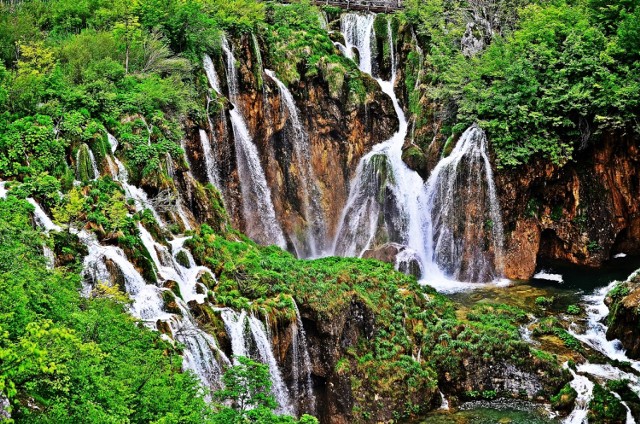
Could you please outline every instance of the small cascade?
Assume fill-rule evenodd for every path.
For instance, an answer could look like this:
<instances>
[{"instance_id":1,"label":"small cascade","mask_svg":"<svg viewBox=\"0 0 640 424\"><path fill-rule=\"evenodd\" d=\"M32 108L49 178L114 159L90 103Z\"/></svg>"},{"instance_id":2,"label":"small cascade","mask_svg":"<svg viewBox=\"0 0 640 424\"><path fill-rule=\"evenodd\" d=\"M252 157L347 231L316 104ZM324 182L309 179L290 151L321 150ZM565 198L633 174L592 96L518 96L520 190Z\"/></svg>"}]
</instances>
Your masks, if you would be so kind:
<instances>
[{"instance_id":1,"label":"small cascade","mask_svg":"<svg viewBox=\"0 0 640 424\"><path fill-rule=\"evenodd\" d=\"M114 154L117 149L119 145L119 144L118 140L112 135L113 134L107 133L107 136L108 142L111 148L111 153Z\"/></svg>"},{"instance_id":2,"label":"small cascade","mask_svg":"<svg viewBox=\"0 0 640 424\"><path fill-rule=\"evenodd\" d=\"M444 394L439 389L439 394L441 398L441 404L439 408L437 409L444 411L448 411L450 410L449 403Z\"/></svg>"},{"instance_id":3,"label":"small cascade","mask_svg":"<svg viewBox=\"0 0 640 424\"><path fill-rule=\"evenodd\" d=\"M138 227L143 244L149 253L158 273L159 278L165 281L173 281L178 284L183 300L186 302L193 300L200 304L205 302L207 288L201 285L199 295L198 291L198 277L203 273L207 273L215 280L213 273L207 267L197 267L188 251L182 247L187 238L174 239L172 242L172 251L170 252L168 248L155 241L149 232L139 223ZM176 257L179 252L183 252L189 262L188 267L180 264Z\"/></svg>"},{"instance_id":4,"label":"small cascade","mask_svg":"<svg viewBox=\"0 0 640 424\"><path fill-rule=\"evenodd\" d=\"M274 244L284 248L286 243L281 227L277 221L269 187L259 158L258 151L249 132L244 118L237 103L239 90L236 61L233 51L227 39L223 37L222 48L226 58L226 69L227 83L229 90L229 99L234 108L229 112L235 141L235 146L242 196L244 217L247 224L246 233L255 241L264 245Z\"/></svg>"},{"instance_id":5,"label":"small cascade","mask_svg":"<svg viewBox=\"0 0 640 424\"><path fill-rule=\"evenodd\" d=\"M218 176L218 171L215 162L215 158L212 150L210 141L206 131L200 128L199 133L200 139L205 161L205 166L207 175L207 179L209 183L213 184L214 186L219 187Z\"/></svg>"},{"instance_id":6,"label":"small cascade","mask_svg":"<svg viewBox=\"0 0 640 424\"><path fill-rule=\"evenodd\" d=\"M408 246L423 266L426 261L422 224L425 198L424 199L423 181L417 173L409 169L402 160L402 149L408 128L407 120L394 91L395 72L390 81L377 80L383 92L390 97L399 120L399 128L392 138L373 147L371 151L361 159L351 184L348 200L342 212L341 219L333 246L333 254L343 256L361 256L364 251L384 242L392 241ZM347 52L351 52L354 46L358 49L360 57L360 70L371 73L371 39L373 32L374 15L349 13L342 16L341 25L347 47ZM389 37L390 51L394 52L392 37ZM392 57L392 64L397 61Z\"/></svg>"},{"instance_id":7,"label":"small cascade","mask_svg":"<svg viewBox=\"0 0 640 424\"><path fill-rule=\"evenodd\" d=\"M47 233L51 231L55 231L58 232L62 230L61 227L54 223L34 199L28 197L27 201L34 206L34 217L36 224L40 227Z\"/></svg>"},{"instance_id":8,"label":"small cascade","mask_svg":"<svg viewBox=\"0 0 640 424\"><path fill-rule=\"evenodd\" d=\"M184 300L178 297L174 297L180 312L180 316L164 311L163 291L169 291L147 283L119 247L101 245L93 233L83 230L77 233L81 242L87 247L88 253L83 262L83 275L84 279L83 292L84 296L90 296L93 288L99 283L111 284L122 279L124 289L134 302L128 307L131 314L142 321L148 327L155 330L159 322L167 323L174 339L185 345L183 366L196 374L205 386L214 389L220 388L221 375L224 367L230 364L229 360L218 347L215 339L198 328ZM184 290L189 294L193 290ZM113 275L116 268L117 275Z\"/></svg>"},{"instance_id":9,"label":"small cascade","mask_svg":"<svg viewBox=\"0 0 640 424\"><path fill-rule=\"evenodd\" d=\"M112 159L115 164L117 169L117 173L114 177L114 180L120 182L123 189L124 189L126 198L133 200L136 210L137 211L142 211L146 209L150 210L160 227L164 227L165 225L158 212L148 198L146 192L142 189L128 183L129 174L124 165L116 156L112 156ZM113 152L117 146L117 140L109 134L108 135L112 148Z\"/></svg>"},{"instance_id":10,"label":"small cascade","mask_svg":"<svg viewBox=\"0 0 640 424\"><path fill-rule=\"evenodd\" d=\"M606 319L609 313L609 309L604 302L607 293L612 290L617 283L613 282L606 286L597 290L591 295L583 296L584 307L587 314L586 331L582 332L578 332L573 324L567 331L579 340L611 359L630 363L633 368L640 371L640 361L633 360L627 357L624 349L619 340L607 340L606 335L607 330Z\"/></svg>"},{"instance_id":11,"label":"small cascade","mask_svg":"<svg viewBox=\"0 0 640 424\"><path fill-rule=\"evenodd\" d=\"M4 181L0 181L0 199L6 199L8 191L6 189L6 182Z\"/></svg>"},{"instance_id":12,"label":"small cascade","mask_svg":"<svg viewBox=\"0 0 640 424\"><path fill-rule=\"evenodd\" d=\"M465 131L449 156L441 160L432 172L426 184L427 203L425 225L428 259L448 276L458 281L479 282L488 282L502 276L503 242L503 230L500 210L493 178L493 173L487 153L487 141L485 133L478 126L474 125Z\"/></svg>"},{"instance_id":13,"label":"small cascade","mask_svg":"<svg viewBox=\"0 0 640 424\"><path fill-rule=\"evenodd\" d=\"M320 28L324 30L328 31L329 24L328 21L328 17L325 11L323 10L319 10L318 17Z\"/></svg>"},{"instance_id":14,"label":"small cascade","mask_svg":"<svg viewBox=\"0 0 640 424\"><path fill-rule=\"evenodd\" d=\"M292 147L295 164L290 164L291 167L295 167L302 193L302 210L306 225L305 231L294 234L289 234L299 258L316 257L323 253L326 246L325 235L327 231L324 214L321 204L321 193L317 185L317 179L311 165L310 141L307 133L302 123L292 94L286 86L278 79L273 71L265 69L265 73L277 84L281 96L283 108L286 109L288 117L284 131L285 136Z\"/></svg>"},{"instance_id":15,"label":"small cascade","mask_svg":"<svg viewBox=\"0 0 640 424\"><path fill-rule=\"evenodd\" d=\"M220 310L222 320L223 320L227 333L231 340L232 350L234 356L244 356L259 360L268 365L272 383L272 392L279 406L278 413L285 414L292 414L294 413L289 394L273 352L271 342L263 324L259 319L243 311L239 313L230 309L226 308Z\"/></svg>"},{"instance_id":16,"label":"small cascade","mask_svg":"<svg viewBox=\"0 0 640 424\"><path fill-rule=\"evenodd\" d=\"M78 179L86 181L87 179L94 180L99 178L100 176L94 154L87 144L82 144L78 150L76 156L76 172Z\"/></svg>"},{"instance_id":17,"label":"small cascade","mask_svg":"<svg viewBox=\"0 0 640 424\"><path fill-rule=\"evenodd\" d=\"M372 74L372 49L373 27L375 18L375 14L346 13L341 16L341 31L344 36L345 42L345 55L351 59L355 59L354 48L357 49L359 59L358 61L359 67L364 73Z\"/></svg>"},{"instance_id":18,"label":"small cascade","mask_svg":"<svg viewBox=\"0 0 640 424\"><path fill-rule=\"evenodd\" d=\"M316 399L313 391L312 370L312 366L310 356L308 350L306 334L304 330L300 314L297 305L294 300L294 304L296 315L296 321L291 325L292 333L292 373L294 378L293 385L293 398L299 401L303 399L307 401L308 405L308 412L312 414L316 411ZM305 376L301 382L300 376Z\"/></svg>"},{"instance_id":19,"label":"small cascade","mask_svg":"<svg viewBox=\"0 0 640 424\"><path fill-rule=\"evenodd\" d=\"M54 223L35 200L32 198L27 198L27 201L34 206L34 219L36 223L43 231L47 236L50 231L62 231L61 227ZM47 244L43 244L42 248L43 250L43 255L46 261L46 265L48 269L53 269L55 262L55 254ZM4 181L0 190L4 192L0 194L0 198L6 197L6 191L4 188Z\"/></svg>"},{"instance_id":20,"label":"small cascade","mask_svg":"<svg viewBox=\"0 0 640 424\"><path fill-rule=\"evenodd\" d=\"M594 383L585 377L577 374L565 364L573 377L573 379L570 384L573 389L577 392L574 409L569 416L568 416L563 420L563 424L582 424L586 422L589 404L592 398Z\"/></svg>"},{"instance_id":21,"label":"small cascade","mask_svg":"<svg viewBox=\"0 0 640 424\"><path fill-rule=\"evenodd\" d=\"M203 66L209 83L212 89L215 90L218 94L221 92L220 83L215 67L211 58L208 54L205 54L203 60Z\"/></svg>"}]
</instances>

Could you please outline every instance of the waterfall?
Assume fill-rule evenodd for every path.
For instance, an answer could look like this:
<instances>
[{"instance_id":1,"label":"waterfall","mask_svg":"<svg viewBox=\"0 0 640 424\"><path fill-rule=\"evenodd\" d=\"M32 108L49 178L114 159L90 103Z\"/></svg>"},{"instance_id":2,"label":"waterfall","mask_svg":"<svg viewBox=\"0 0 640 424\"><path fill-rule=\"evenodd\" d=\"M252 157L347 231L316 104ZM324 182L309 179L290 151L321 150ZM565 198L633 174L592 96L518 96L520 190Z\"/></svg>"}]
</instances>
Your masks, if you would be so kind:
<instances>
[{"instance_id":1,"label":"waterfall","mask_svg":"<svg viewBox=\"0 0 640 424\"><path fill-rule=\"evenodd\" d=\"M217 178L218 173L217 168L215 164L215 158L213 154L210 141L206 131L200 128L199 133L200 139L205 161L205 165L207 176L207 181L217 187L219 186L218 177Z\"/></svg>"},{"instance_id":2,"label":"waterfall","mask_svg":"<svg viewBox=\"0 0 640 424\"><path fill-rule=\"evenodd\" d=\"M486 152L487 139L484 132L478 126L474 125L465 131L449 156L441 160L432 172L426 184L427 206L425 225L428 257L447 275L459 281L486 282L502 276L503 230L499 205L490 162Z\"/></svg>"},{"instance_id":3,"label":"waterfall","mask_svg":"<svg viewBox=\"0 0 640 424\"><path fill-rule=\"evenodd\" d=\"M359 56L358 64L361 71L370 74L372 73L372 50L373 26L375 18L375 14L346 13L341 16L341 32L343 33L345 41L345 53L348 58L354 59L353 49L356 48Z\"/></svg>"},{"instance_id":4,"label":"waterfall","mask_svg":"<svg viewBox=\"0 0 640 424\"><path fill-rule=\"evenodd\" d=\"M36 223L43 231L47 236L51 230L58 232L62 230L61 227L54 223L35 200L32 198L27 198L27 201L34 206L34 219ZM47 244L42 244L43 255L46 261L46 265L48 269L53 269L55 262L55 254ZM1 190L4 192L0 194L0 198L6 197L6 190L4 190L4 183L3 181Z\"/></svg>"},{"instance_id":5,"label":"waterfall","mask_svg":"<svg viewBox=\"0 0 640 424\"><path fill-rule=\"evenodd\" d=\"M298 180L302 191L302 210L306 225L305 231L288 235L293 243L298 257L317 257L323 253L326 245L325 236L327 232L324 214L321 204L321 193L317 185L317 179L311 165L310 141L307 133L302 123L292 94L286 86L278 79L273 71L265 70L266 74L277 84L281 96L283 109L286 109L288 117L284 131L284 135L292 147L295 164L289 164L297 173Z\"/></svg>"},{"instance_id":6,"label":"waterfall","mask_svg":"<svg viewBox=\"0 0 640 424\"><path fill-rule=\"evenodd\" d=\"M259 319L252 315L248 315L244 310L239 313L227 308L219 310L228 335L231 340L233 355L238 356L252 357L268 365L272 383L272 392L279 406L278 413L287 414L293 414L294 412L287 388L283 380L281 373L274 355L271 343L263 324Z\"/></svg>"},{"instance_id":7,"label":"waterfall","mask_svg":"<svg viewBox=\"0 0 640 424\"><path fill-rule=\"evenodd\" d=\"M361 256L364 251L386 241L393 241L407 245L413 250L423 265L426 261L425 246L422 229L422 212L425 199L422 180L417 173L409 169L402 160L402 148L407 132L407 121L393 88L396 76L394 72L390 81L377 80L383 92L390 97L399 120L399 129L390 139L377 145L359 161L355 176L352 181L347 202L343 210L333 248L333 254L344 256ZM349 53L354 45L360 51L360 69L366 72L371 72L371 40L373 28L374 15L362 15L351 13L342 16L341 25ZM391 35L388 41L393 44ZM390 51L394 51L392 45Z\"/></svg>"},{"instance_id":8,"label":"waterfall","mask_svg":"<svg viewBox=\"0 0 640 424\"><path fill-rule=\"evenodd\" d=\"M570 384L573 389L577 392L574 409L569 416L562 421L565 424L581 424L585 422L587 417L589 402L591 401L594 384L587 378L577 374L570 368L568 369L573 377L573 379ZM567 368L569 367L565 364Z\"/></svg>"},{"instance_id":9,"label":"waterfall","mask_svg":"<svg viewBox=\"0 0 640 424\"><path fill-rule=\"evenodd\" d=\"M138 227L141 239L145 247L149 253L155 266L160 278L165 281L173 281L178 284L183 300L186 302L193 300L200 304L205 302L207 287L200 286L201 294L197 293L198 289L198 278L203 273L207 273L215 280L213 273L208 268L196 266L189 252L181 247L189 237L174 239L171 243L173 249L170 251L166 247L155 241L149 232L140 223ZM176 257L179 252L183 252L188 261L188 266L184 266L180 264Z\"/></svg>"},{"instance_id":10,"label":"waterfall","mask_svg":"<svg viewBox=\"0 0 640 424\"><path fill-rule=\"evenodd\" d=\"M212 89L216 91L218 94L221 92L220 83L215 67L211 58L209 55L205 54L203 60L203 67L205 71L208 81Z\"/></svg>"},{"instance_id":11,"label":"waterfall","mask_svg":"<svg viewBox=\"0 0 640 424\"><path fill-rule=\"evenodd\" d=\"M333 249L334 255L361 256L364 251L386 242L391 241L407 245L413 252L414 258L418 258L423 276L432 279L453 279L472 282L487 282L502 276L503 233L501 216L492 171L486 150L487 142L484 132L475 125L465 131L452 153L438 164L426 183L402 161L402 149L407 133L407 121L393 88L397 72L397 63L390 19L387 25L392 72L391 81L377 80L383 91L390 96L400 123L399 130L391 139L377 145L361 159L351 184L348 201L345 205ZM354 57L353 48L357 49L360 58L359 67L364 72L371 73L372 65L371 42L375 15L350 13L342 15L341 27L345 40L347 57Z\"/></svg>"},{"instance_id":12,"label":"waterfall","mask_svg":"<svg viewBox=\"0 0 640 424\"><path fill-rule=\"evenodd\" d=\"M316 399L313 391L312 370L312 366L310 356L308 350L306 334L304 330L299 310L295 301L293 301L296 314L296 320L292 325L292 359L293 389L293 398L299 400L306 399L308 403L308 412L312 414L315 413L316 405ZM301 372L304 376L304 380L300 381Z\"/></svg>"},{"instance_id":13,"label":"waterfall","mask_svg":"<svg viewBox=\"0 0 640 424\"><path fill-rule=\"evenodd\" d=\"M149 199L145 191L138 187L131 185L128 181L129 175L123 163L114 155L112 158L116 165L117 169L117 173L114 177L114 181L119 181L125 193L126 198L133 200L137 212L142 211L146 209L150 210L160 227L164 227L165 225L159 214ZM112 147L112 152L116 149L118 144L117 139L110 134L108 134L108 138Z\"/></svg>"},{"instance_id":14,"label":"waterfall","mask_svg":"<svg viewBox=\"0 0 640 424\"><path fill-rule=\"evenodd\" d=\"M276 218L275 211L267 181L259 158L258 151L250 134L238 103L237 104L239 90L236 61L233 51L226 37L222 39L222 48L226 58L226 69L227 83L229 90L229 99L234 108L229 112L235 141L236 156L240 181L244 216L246 223L246 234L257 242L263 245L274 244L284 248L286 244L282 230Z\"/></svg>"},{"instance_id":15,"label":"waterfall","mask_svg":"<svg viewBox=\"0 0 640 424\"><path fill-rule=\"evenodd\" d=\"M98 283L113 282L115 277L112 272L115 265L124 283L124 289L134 302L128 307L131 314L142 321L149 328L156 329L157 323L162 321L168 324L174 339L185 345L183 367L195 373L206 387L219 389L223 367L231 364L213 338L198 328L184 300L176 296L175 300L182 316L172 314L164 310L163 292L168 290L147 283L119 247L101 245L93 233L83 230L77 233L81 242L87 247L88 253L83 262L83 275L84 279L83 294L89 297L94 286ZM185 288L184 292L191 293L192 291Z\"/></svg>"}]
</instances>

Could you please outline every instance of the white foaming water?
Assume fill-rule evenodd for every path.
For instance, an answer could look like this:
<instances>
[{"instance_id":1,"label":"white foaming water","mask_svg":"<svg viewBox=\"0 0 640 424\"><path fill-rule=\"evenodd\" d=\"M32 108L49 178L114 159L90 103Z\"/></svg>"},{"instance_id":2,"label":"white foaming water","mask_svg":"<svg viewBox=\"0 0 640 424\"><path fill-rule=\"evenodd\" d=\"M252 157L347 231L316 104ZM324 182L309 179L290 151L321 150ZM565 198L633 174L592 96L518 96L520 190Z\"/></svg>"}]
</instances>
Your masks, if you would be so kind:
<instances>
[{"instance_id":1,"label":"white foaming water","mask_svg":"<svg viewBox=\"0 0 640 424\"><path fill-rule=\"evenodd\" d=\"M535 279L539 279L557 282L558 283L562 283L564 282L563 277L561 274L550 273L550 272L543 270L541 270L541 271L533 275L534 280Z\"/></svg>"},{"instance_id":2,"label":"white foaming water","mask_svg":"<svg viewBox=\"0 0 640 424\"><path fill-rule=\"evenodd\" d=\"M364 251L372 247L377 237L385 236L394 241L407 245L413 249L423 264L426 262L425 243L421 226L421 212L424 202L423 181L416 172L410 170L402 160L402 148L407 132L407 120L393 89L395 77L395 73L390 81L377 80L383 92L390 97L399 121L399 129L390 139L373 147L372 151L361 159L350 187L349 197L343 211L333 247L333 254L344 256L361 256ZM355 46L360 53L360 70L371 73L371 39L375 15L362 15L349 13L342 16L341 25L347 48L347 56L351 57L350 50Z\"/></svg>"},{"instance_id":3,"label":"white foaming water","mask_svg":"<svg viewBox=\"0 0 640 424\"><path fill-rule=\"evenodd\" d=\"M486 152L487 139L483 131L475 124L465 131L449 156L441 160L432 172L426 184L427 208L424 230L426 234L428 259L446 274L457 280L476 282L485 282L494 280L502 276L503 242L503 232L502 221L490 162ZM486 250L484 241L489 236L491 249Z\"/></svg>"},{"instance_id":4,"label":"white foaming water","mask_svg":"<svg viewBox=\"0 0 640 424\"><path fill-rule=\"evenodd\" d=\"M145 209L150 210L160 227L164 227L165 226L164 222L148 198L146 192L142 189L128 183L128 178L129 176L125 166L115 155L112 159L117 168L117 175L114 176L114 180L120 182L125 192L125 197L134 201L135 209L139 212ZM117 140L114 138L116 145L117 147ZM108 136L113 137L109 133Z\"/></svg>"},{"instance_id":5,"label":"white foaming water","mask_svg":"<svg viewBox=\"0 0 640 424\"><path fill-rule=\"evenodd\" d=\"M627 255L627 254L620 252L622 253L615 254L613 257L617 259L621 258L625 258Z\"/></svg>"},{"instance_id":6,"label":"white foaming water","mask_svg":"<svg viewBox=\"0 0 640 424\"><path fill-rule=\"evenodd\" d=\"M197 294L197 288L198 284L197 280L201 273L205 272L215 279L212 272L208 268L196 266L189 252L181 247L188 238L176 239L172 241L173 252L170 252L166 247L155 241L149 232L139 223L138 227L143 244L148 251L157 270L160 278L165 281L174 281L178 284L183 300L187 302L194 300L198 303L204 303L206 296L206 287L201 287L202 294ZM175 256L181 251L188 257L189 267L184 267L177 261Z\"/></svg>"},{"instance_id":7,"label":"white foaming water","mask_svg":"<svg viewBox=\"0 0 640 424\"><path fill-rule=\"evenodd\" d=\"M290 414L294 412L287 388L284 382L272 349L271 343L268 337L264 326L260 320L253 316L248 316L244 310L239 313L228 308L220 309L221 316L228 334L231 340L233 355L238 356L252 357L268 365L272 383L272 392L279 406L277 413ZM253 346L254 351L250 351Z\"/></svg>"},{"instance_id":8,"label":"white foaming water","mask_svg":"<svg viewBox=\"0 0 640 424\"><path fill-rule=\"evenodd\" d=\"M441 398L441 404L439 408L438 407L439 410L448 411L450 410L449 403L442 391L438 390L439 394Z\"/></svg>"},{"instance_id":9,"label":"white foaming water","mask_svg":"<svg viewBox=\"0 0 640 424\"><path fill-rule=\"evenodd\" d=\"M285 136L293 147L293 155L302 193L302 211L306 224L305 231L297 231L297 234L288 234L299 258L312 257L318 257L324 253L326 246L325 236L327 232L324 214L321 204L321 194L317 184L317 179L311 165L311 158L309 137L301 121L297 107L290 91L276 76L272 70L265 70L266 74L277 84L283 101L282 106L288 113L288 117L284 131Z\"/></svg>"},{"instance_id":10,"label":"white foaming water","mask_svg":"<svg viewBox=\"0 0 640 424\"><path fill-rule=\"evenodd\" d=\"M8 191L6 189L6 182L4 181L0 181L0 199L6 199Z\"/></svg>"},{"instance_id":11,"label":"white foaming water","mask_svg":"<svg viewBox=\"0 0 640 424\"><path fill-rule=\"evenodd\" d=\"M607 286L596 290L592 295L588 295L583 297L584 306L587 313L587 330L583 333L579 333L575 331L575 327L573 324L569 330L572 335L582 342L612 359L630 362L633 368L640 371L640 362L628 358L619 340L607 340L606 333L608 328L604 323L609 312L609 308L605 305L604 300L607 294L617 283L613 282Z\"/></svg>"},{"instance_id":12,"label":"white foaming water","mask_svg":"<svg viewBox=\"0 0 640 424\"><path fill-rule=\"evenodd\" d=\"M237 103L238 87L236 60L230 45L225 37L222 41L222 48L226 58L227 83L229 90L229 99L234 107L229 111L234 135L237 164L242 194L244 218L247 224L246 234L257 242L264 245L274 244L284 248L286 243L281 227L277 221L269 187L259 158L258 151L249 132L244 118Z\"/></svg>"},{"instance_id":13,"label":"white foaming water","mask_svg":"<svg viewBox=\"0 0 640 424\"><path fill-rule=\"evenodd\" d=\"M302 395L308 401L309 409L307 412L314 414L316 409L316 399L313 391L312 372L312 366L307 344L306 336L297 304L293 301L296 314L296 320L291 327L293 333L292 338L292 372L294 377L293 398L300 401ZM304 377L303 381L300 381L300 375L302 371Z\"/></svg>"},{"instance_id":14,"label":"white foaming water","mask_svg":"<svg viewBox=\"0 0 640 424\"><path fill-rule=\"evenodd\" d=\"M84 143L78 150L76 156L76 161L78 168L80 165L80 158L82 150L86 150L86 152L90 160L93 176L92 180L98 179L101 176L98 170L96 161L93 153L91 149Z\"/></svg>"},{"instance_id":15,"label":"white foaming water","mask_svg":"<svg viewBox=\"0 0 640 424\"><path fill-rule=\"evenodd\" d=\"M629 363L634 369L640 371L640 361L633 360L627 357L619 340L608 341L606 337L607 328L605 324L609 311L604 302L606 295L618 282L613 282L607 286L598 289L591 295L583 296L584 305L587 314L586 331L578 333L573 323L568 332L582 342L611 359ZM640 378L634 373L629 373L609 364L596 364L588 362L577 366L577 371L588 375L600 381L621 380L628 380L630 389L640 397ZM627 410L627 424L635 422L626 403L622 402ZM564 420L565 423L575 424L583 422L576 420L570 421ZM574 410L570 417L582 412ZM637 273L633 273L629 278L633 278ZM582 380L587 377L577 376ZM576 385L583 384L577 381ZM591 393L588 395L590 401ZM619 397L617 393L613 394Z\"/></svg>"},{"instance_id":16,"label":"white foaming water","mask_svg":"<svg viewBox=\"0 0 640 424\"><path fill-rule=\"evenodd\" d=\"M212 89L214 89L218 94L221 92L220 83L215 67L211 58L208 54L205 54L203 60L203 66L209 83Z\"/></svg>"},{"instance_id":17,"label":"white foaming water","mask_svg":"<svg viewBox=\"0 0 640 424\"><path fill-rule=\"evenodd\" d=\"M573 377L573 379L570 384L573 389L577 392L574 409L569 416L566 417L562 422L565 424L582 424L586 422L589 403L592 397L594 385L588 378L577 374L565 364L565 367L568 368Z\"/></svg>"},{"instance_id":18,"label":"white foaming water","mask_svg":"<svg viewBox=\"0 0 640 424\"><path fill-rule=\"evenodd\" d=\"M109 144L111 148L111 153L114 154L119 144L117 139L112 134L108 133L107 132L107 137Z\"/></svg>"},{"instance_id":19,"label":"white foaming water","mask_svg":"<svg viewBox=\"0 0 640 424\"><path fill-rule=\"evenodd\" d=\"M34 199L28 197L27 201L34 206L34 218L38 226L39 226L47 233L51 231L62 231L61 227L54 223Z\"/></svg>"},{"instance_id":20,"label":"white foaming water","mask_svg":"<svg viewBox=\"0 0 640 424\"><path fill-rule=\"evenodd\" d=\"M373 31L373 25L375 18L375 14L346 13L341 16L341 30L345 39L345 54L349 59L354 59L353 47L357 49L359 56L359 68L364 72L372 74L372 48L371 50Z\"/></svg>"},{"instance_id":21,"label":"white foaming water","mask_svg":"<svg viewBox=\"0 0 640 424\"><path fill-rule=\"evenodd\" d=\"M99 283L109 283L113 280L112 267L115 266L123 280L125 289L134 302L129 307L130 313L137 318L141 319L146 326L155 330L157 321L167 322L175 339L185 345L183 368L193 371L205 386L214 389L220 388L220 384L223 367L230 364L229 360L218 347L215 339L198 328L188 308L183 300L176 296L175 300L182 316L175 315L165 311L162 293L167 290L147 283L119 247L100 245L94 234L83 230L77 233L80 240L88 249L88 255L84 258L83 269L83 274L85 281L83 288L83 294L88 297L95 285Z\"/></svg>"},{"instance_id":22,"label":"white foaming water","mask_svg":"<svg viewBox=\"0 0 640 424\"><path fill-rule=\"evenodd\" d=\"M210 141L206 131L200 128L199 133L200 139L205 161L205 165L207 176L208 182L218 187L219 186L218 177L217 178L218 173L216 165L215 158L213 154Z\"/></svg>"},{"instance_id":23,"label":"white foaming water","mask_svg":"<svg viewBox=\"0 0 640 424\"><path fill-rule=\"evenodd\" d=\"M344 256L361 256L363 252L383 240L398 242L411 248L420 261L425 283L450 291L479 287L458 281L481 282L503 285L508 283L501 281L503 232L500 211L490 163L486 152L487 142L484 132L474 125L463 134L449 157L442 159L425 185L417 173L409 169L402 160L402 149L407 133L407 121L393 88L396 75L396 61L392 31L388 31L393 75L391 81L378 80L383 92L390 96L399 120L399 130L391 139L377 145L361 159L352 182L347 203L343 210L333 248L333 254ZM374 16L351 13L342 15L341 26L346 45L346 55L353 58L352 49L357 47L360 57L359 67L362 71L370 73L372 68L371 42ZM491 237L491 247L488 251L483 248L488 233ZM474 208L465 207L471 199Z\"/></svg>"}]
</instances>

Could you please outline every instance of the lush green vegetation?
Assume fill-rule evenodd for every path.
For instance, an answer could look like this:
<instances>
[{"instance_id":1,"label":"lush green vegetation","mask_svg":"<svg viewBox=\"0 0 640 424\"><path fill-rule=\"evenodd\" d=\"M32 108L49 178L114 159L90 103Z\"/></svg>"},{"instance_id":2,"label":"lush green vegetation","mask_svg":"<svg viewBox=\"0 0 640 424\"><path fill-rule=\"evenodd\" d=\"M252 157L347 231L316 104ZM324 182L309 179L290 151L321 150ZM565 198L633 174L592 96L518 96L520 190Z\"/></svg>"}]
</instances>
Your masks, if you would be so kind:
<instances>
[{"instance_id":1,"label":"lush green vegetation","mask_svg":"<svg viewBox=\"0 0 640 424\"><path fill-rule=\"evenodd\" d=\"M427 53L423 95L439 102L445 133L458 134L475 120L487 130L500 166L513 166L528 162L532 157L541 157L561 165L572 159L574 152L596 142L607 133L638 132L637 116L640 99L640 42L638 38L640 17L639 1L627 0L613 3L600 0L555 1L547 2L532 0L501 0L493 3L473 2L471 9L492 22L491 29L482 24L476 25L473 35L489 46L475 56L467 58L460 47L460 40L465 30L466 18L462 1L412 0L407 3L406 19L415 25ZM420 111L420 96L414 95L414 106Z\"/></svg>"},{"instance_id":2,"label":"lush green vegetation","mask_svg":"<svg viewBox=\"0 0 640 424\"><path fill-rule=\"evenodd\" d=\"M128 297L112 289L95 298L87 299L79 297L80 277L78 272L81 256L67 267L47 270L41 246L49 241L32 228L30 214L34 209L29 203L11 196L5 201L0 201L0 388L11 402L13 419L22 422L101 422L185 422L201 423L207 417L207 410L196 377L181 372L180 350L161 339L159 334L139 325L124 311Z\"/></svg>"},{"instance_id":3,"label":"lush green vegetation","mask_svg":"<svg viewBox=\"0 0 640 424\"><path fill-rule=\"evenodd\" d=\"M237 357L238 364L231 367L226 370L223 377L225 388L215 393L214 398L222 403L218 406L217 411L212 421L215 424L244 424L248 423L265 424L318 424L318 419L305 414L298 421L288 416L280 416L273 413L278 405L270 391L272 386L268 366L254 361L245 357ZM224 402L231 405L226 407Z\"/></svg>"}]
</instances>

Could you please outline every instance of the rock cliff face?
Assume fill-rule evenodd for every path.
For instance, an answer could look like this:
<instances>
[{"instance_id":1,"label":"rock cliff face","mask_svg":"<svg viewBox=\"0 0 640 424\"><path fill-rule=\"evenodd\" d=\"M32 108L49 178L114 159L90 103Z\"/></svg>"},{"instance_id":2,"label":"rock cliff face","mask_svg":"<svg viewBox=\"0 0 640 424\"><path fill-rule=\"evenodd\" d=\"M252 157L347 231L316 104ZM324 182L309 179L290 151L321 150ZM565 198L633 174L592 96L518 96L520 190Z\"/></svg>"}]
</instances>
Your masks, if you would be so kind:
<instances>
[{"instance_id":1,"label":"rock cliff face","mask_svg":"<svg viewBox=\"0 0 640 424\"><path fill-rule=\"evenodd\" d=\"M615 287L607 296L605 302L610 309L608 317L608 322L607 339L611 340L616 339L620 340L626 351L627 357L635 359L640 358L640 273L637 272L625 282Z\"/></svg>"},{"instance_id":2,"label":"rock cliff face","mask_svg":"<svg viewBox=\"0 0 640 424\"><path fill-rule=\"evenodd\" d=\"M623 252L634 254L640 252L640 206L637 201L640 195L640 140L627 136L608 134L586 151L577 154L575 161L560 168L546 163L537 162L519 169L497 172L497 178L505 226L507 253L506 262L506 276L510 278L527 278L532 275L538 261L561 261L579 265L597 267L617 253Z\"/></svg>"},{"instance_id":3,"label":"rock cliff face","mask_svg":"<svg viewBox=\"0 0 640 424\"><path fill-rule=\"evenodd\" d=\"M341 92L333 92L321 74L308 79L303 79L289 88L295 99L304 128L308 136L311 168L315 176L320 193L319 200L327 227L326 238L331 241L335 234L342 209L347 199L350 180L360 159L374 145L386 139L397 129L398 123L390 99L383 94L373 79L363 74L367 91L364 102L357 102L352 99L345 84ZM295 234L308 226L300 207L306 199L301 182L301 171L292 156L294 150L289 137L284 136L289 112L283 106L284 100L276 84L263 70L263 65L257 57L251 37L245 37L234 42L238 64L239 94L236 102L245 116L249 132L258 150L261 162L271 193L276 215L285 235ZM207 180L198 128L206 128L214 147L214 152L220 175L220 186L229 215L235 227L244 232L249 224L243 219L241 193L232 131L226 106L212 103L210 110L211 126L205 121L187 130L186 149L196 178L202 182ZM225 75L223 59L218 59L215 64L219 75ZM225 78L221 78L223 92L227 91ZM288 247L292 250L291 241L287 236Z\"/></svg>"}]
</instances>

